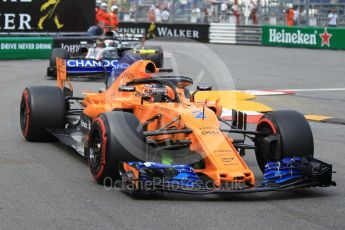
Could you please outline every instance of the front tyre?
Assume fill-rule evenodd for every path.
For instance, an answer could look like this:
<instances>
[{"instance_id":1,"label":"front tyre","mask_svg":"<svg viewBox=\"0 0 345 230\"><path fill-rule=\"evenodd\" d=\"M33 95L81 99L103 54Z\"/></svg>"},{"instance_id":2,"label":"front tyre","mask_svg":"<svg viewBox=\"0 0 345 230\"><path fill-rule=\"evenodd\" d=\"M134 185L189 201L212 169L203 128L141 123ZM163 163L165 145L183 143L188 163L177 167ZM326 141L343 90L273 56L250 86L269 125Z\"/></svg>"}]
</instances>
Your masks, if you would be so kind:
<instances>
[{"instance_id":1,"label":"front tyre","mask_svg":"<svg viewBox=\"0 0 345 230\"><path fill-rule=\"evenodd\" d=\"M26 88L23 92L20 105L20 125L22 133L24 137L27 141L51 141L55 139L48 131L50 129L63 129L65 125L65 116L66 106L65 97L63 92L60 88L52 86L37 86L33 87Z\"/></svg>"},{"instance_id":2,"label":"front tyre","mask_svg":"<svg viewBox=\"0 0 345 230\"><path fill-rule=\"evenodd\" d=\"M115 112L108 112L101 115L93 122L89 135L89 139L88 146L86 150L86 155L88 159L90 170L96 182L100 184L110 184L114 185L116 181L121 179L119 172L121 162L133 162L143 160L145 149L144 137L140 129L140 124L137 118L133 114L116 110Z\"/></svg>"},{"instance_id":3,"label":"front tyre","mask_svg":"<svg viewBox=\"0 0 345 230\"><path fill-rule=\"evenodd\" d=\"M255 151L258 164L260 169L263 171L267 162L272 161L279 161L285 157L302 157L311 158L314 154L314 145L312 132L308 122L306 120L303 115L295 111L289 110L283 110L279 111L275 111L265 114L258 123L257 128L257 132L266 133L266 136L257 136L255 143L256 150Z\"/></svg>"}]
</instances>

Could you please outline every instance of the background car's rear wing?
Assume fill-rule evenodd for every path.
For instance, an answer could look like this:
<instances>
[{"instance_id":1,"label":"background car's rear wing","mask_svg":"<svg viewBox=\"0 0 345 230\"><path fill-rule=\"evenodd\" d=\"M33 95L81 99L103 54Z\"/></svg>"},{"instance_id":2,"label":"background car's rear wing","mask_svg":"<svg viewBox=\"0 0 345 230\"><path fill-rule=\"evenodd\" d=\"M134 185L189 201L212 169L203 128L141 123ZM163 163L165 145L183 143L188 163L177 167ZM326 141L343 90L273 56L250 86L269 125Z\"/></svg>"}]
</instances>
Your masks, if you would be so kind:
<instances>
[{"instance_id":1,"label":"background car's rear wing","mask_svg":"<svg viewBox=\"0 0 345 230\"><path fill-rule=\"evenodd\" d=\"M108 77L114 69L117 70L122 71L129 67L129 64L121 62L119 59L106 59L102 60L88 59L64 59L66 63L66 71L67 75L72 76L96 75L100 75L104 76L106 74Z\"/></svg>"},{"instance_id":2,"label":"background car's rear wing","mask_svg":"<svg viewBox=\"0 0 345 230\"><path fill-rule=\"evenodd\" d=\"M85 76L89 75L110 76L114 70L114 74L117 76L130 66L130 65L138 59L133 59L127 57L123 58L108 58L100 60L93 59L89 58L83 59L75 58L65 59L66 73L69 76ZM147 50L141 49L135 50L135 48L132 52L143 57L143 59L146 59L145 56L159 52L154 50ZM162 72L168 72L162 69L161 73Z\"/></svg>"}]
</instances>

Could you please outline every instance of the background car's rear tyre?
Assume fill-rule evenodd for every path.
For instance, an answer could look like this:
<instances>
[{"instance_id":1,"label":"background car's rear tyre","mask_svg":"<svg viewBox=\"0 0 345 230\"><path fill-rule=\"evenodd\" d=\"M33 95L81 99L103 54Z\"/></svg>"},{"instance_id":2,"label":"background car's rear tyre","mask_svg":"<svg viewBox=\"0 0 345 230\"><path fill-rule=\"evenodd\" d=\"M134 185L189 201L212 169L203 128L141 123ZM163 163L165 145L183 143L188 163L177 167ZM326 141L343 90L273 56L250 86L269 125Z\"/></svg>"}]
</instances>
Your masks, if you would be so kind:
<instances>
[{"instance_id":1,"label":"background car's rear tyre","mask_svg":"<svg viewBox=\"0 0 345 230\"><path fill-rule=\"evenodd\" d=\"M98 26L93 26L89 27L86 34L89 36L100 36L104 33L103 29Z\"/></svg>"},{"instance_id":2,"label":"background car's rear tyre","mask_svg":"<svg viewBox=\"0 0 345 230\"><path fill-rule=\"evenodd\" d=\"M255 143L256 148L255 152L257 161L260 168L263 171L267 162L272 161L278 161L285 157L305 157L309 158L314 156L314 145L312 132L308 122L306 120L303 115L295 111L289 110L282 110L280 111L275 111L265 114L260 120L257 126L257 131L270 133L269 134L268 138L275 134L279 134L280 137L278 141L273 141L268 148L264 143L264 137L257 136Z\"/></svg>"},{"instance_id":3,"label":"background car's rear tyre","mask_svg":"<svg viewBox=\"0 0 345 230\"><path fill-rule=\"evenodd\" d=\"M52 51L49 63L48 72L48 76L54 77L55 78L57 77L56 66L56 58L68 59L69 57L69 52L67 50L60 48L54 48Z\"/></svg>"},{"instance_id":4,"label":"background car's rear tyre","mask_svg":"<svg viewBox=\"0 0 345 230\"><path fill-rule=\"evenodd\" d=\"M145 149L145 145L144 138L139 121L133 114L127 112L117 111L112 112L108 112L101 115L93 122L89 135L89 140L86 152L91 172L96 182L100 184L115 185L116 181L121 179L119 172L120 170L120 162L137 162L143 160Z\"/></svg>"},{"instance_id":5,"label":"background car's rear tyre","mask_svg":"<svg viewBox=\"0 0 345 230\"><path fill-rule=\"evenodd\" d=\"M23 91L20 107L20 122L21 128L24 138L28 141L52 141L56 139L46 130L51 129L63 129L65 125L65 116L66 106L65 97L63 92L60 88L52 86L36 86L27 88Z\"/></svg>"},{"instance_id":6,"label":"background car's rear tyre","mask_svg":"<svg viewBox=\"0 0 345 230\"><path fill-rule=\"evenodd\" d=\"M56 58L61 58L66 59L64 58L69 58L69 52L66 50L62 48L54 48L52 51L52 53L50 59L50 63L49 61L50 66L56 66Z\"/></svg>"},{"instance_id":7,"label":"background car's rear tyre","mask_svg":"<svg viewBox=\"0 0 345 230\"><path fill-rule=\"evenodd\" d=\"M164 62L164 57L163 48L160 46L146 46L145 49L148 50L154 50L158 51L158 53L149 55L148 58L148 60L151 60L155 64L157 68L163 68Z\"/></svg>"}]
</instances>

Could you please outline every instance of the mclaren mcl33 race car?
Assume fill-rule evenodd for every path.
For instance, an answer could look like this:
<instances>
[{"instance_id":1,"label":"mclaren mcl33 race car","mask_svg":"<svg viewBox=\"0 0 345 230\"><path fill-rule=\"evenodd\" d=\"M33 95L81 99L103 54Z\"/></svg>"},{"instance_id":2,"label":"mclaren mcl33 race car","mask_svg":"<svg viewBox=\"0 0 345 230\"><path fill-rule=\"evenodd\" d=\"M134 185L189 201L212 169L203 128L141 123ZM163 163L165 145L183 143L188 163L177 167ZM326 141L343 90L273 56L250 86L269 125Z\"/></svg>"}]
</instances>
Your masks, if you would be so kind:
<instances>
[{"instance_id":1,"label":"mclaren mcl33 race car","mask_svg":"<svg viewBox=\"0 0 345 230\"><path fill-rule=\"evenodd\" d=\"M52 51L46 76L56 78L57 73L56 68L56 58L62 58L66 60L67 73L71 76L106 76L108 77L113 74L117 77L127 68L137 60L151 60L159 68L163 67L164 56L162 46L143 46L143 40L144 36L139 34L128 34L120 33L116 31L110 32L104 35L100 36L98 30L103 31L98 27L93 25L86 34L93 37L92 42L82 41L83 38L81 37L80 49L76 52L70 52L62 48L54 48ZM85 37L89 40L90 40L90 37Z\"/></svg>"},{"instance_id":2,"label":"mclaren mcl33 race car","mask_svg":"<svg viewBox=\"0 0 345 230\"><path fill-rule=\"evenodd\" d=\"M122 189L133 195L152 194L159 192L170 192L192 194L231 193L243 193L291 190L301 188L334 186L332 179L332 165L314 158L313 136L309 124L300 113L289 110L267 112L260 120L255 130L247 130L244 114L238 113L231 123L220 118L222 107L219 101L195 101L197 92L211 90L210 86L199 86L188 98L186 88L194 83L191 78L180 76L159 76L160 69L152 62L147 60L139 60L125 70L112 84L107 90L96 92L84 92L84 97L73 96L73 90L66 74L66 61L59 58L57 86L35 86L26 88L23 93L20 108L20 123L23 136L27 141L38 142L58 140L71 147L78 153L87 158L91 172L96 182L100 184L109 184L120 183ZM264 175L255 175L245 162L244 155L246 149L255 150L258 166Z\"/></svg>"}]
</instances>

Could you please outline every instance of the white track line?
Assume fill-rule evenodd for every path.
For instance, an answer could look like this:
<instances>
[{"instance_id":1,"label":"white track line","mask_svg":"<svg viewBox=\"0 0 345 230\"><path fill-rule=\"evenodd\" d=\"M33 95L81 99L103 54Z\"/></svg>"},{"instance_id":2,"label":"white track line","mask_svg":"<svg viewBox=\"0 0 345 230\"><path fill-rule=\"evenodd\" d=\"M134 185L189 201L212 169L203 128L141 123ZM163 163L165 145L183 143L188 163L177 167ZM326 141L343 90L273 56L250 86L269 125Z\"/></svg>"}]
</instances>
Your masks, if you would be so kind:
<instances>
[{"instance_id":1,"label":"white track line","mask_svg":"<svg viewBox=\"0 0 345 230\"><path fill-rule=\"evenodd\" d=\"M321 91L345 91L345 88L318 88L314 89L284 89L274 90L277 91L289 91L302 92L306 92Z\"/></svg>"}]
</instances>

